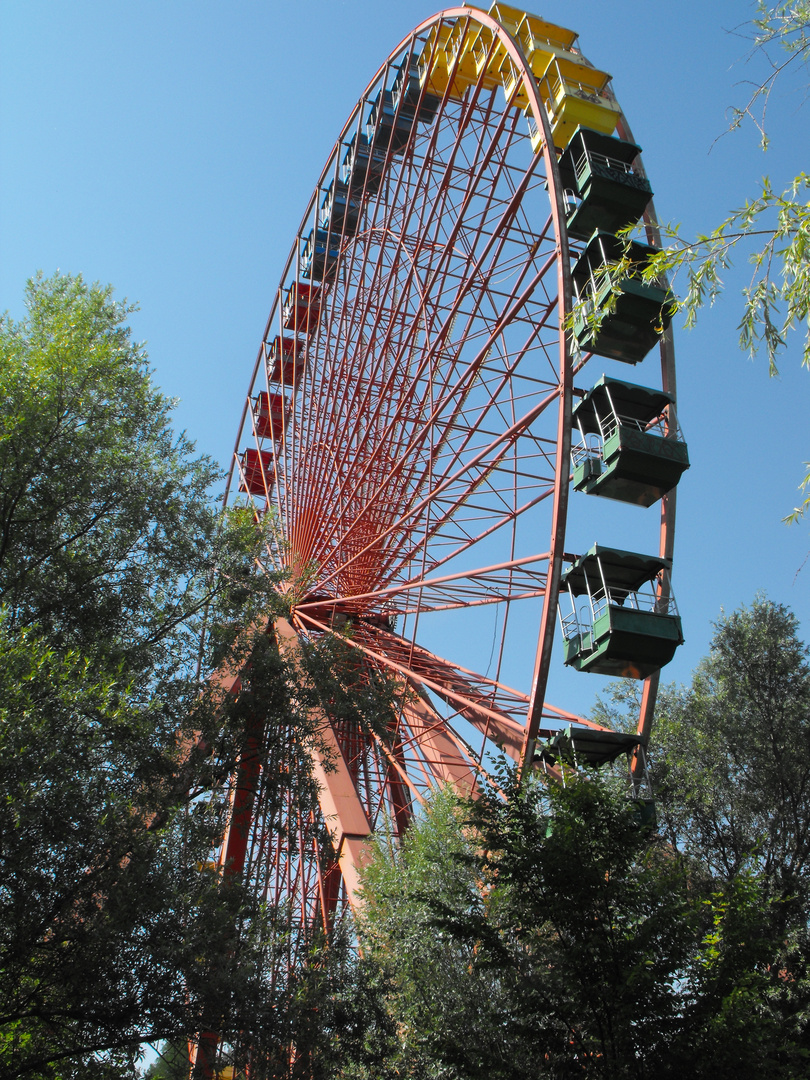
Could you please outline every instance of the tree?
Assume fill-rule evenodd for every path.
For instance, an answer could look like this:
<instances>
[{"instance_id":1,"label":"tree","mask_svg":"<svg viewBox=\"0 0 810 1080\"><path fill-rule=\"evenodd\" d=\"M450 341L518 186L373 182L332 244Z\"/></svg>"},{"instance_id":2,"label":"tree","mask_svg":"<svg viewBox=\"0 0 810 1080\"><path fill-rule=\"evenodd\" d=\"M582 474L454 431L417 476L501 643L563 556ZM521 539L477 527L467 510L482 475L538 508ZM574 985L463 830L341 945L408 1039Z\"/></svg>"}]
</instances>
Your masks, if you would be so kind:
<instances>
[{"instance_id":1,"label":"tree","mask_svg":"<svg viewBox=\"0 0 810 1080\"><path fill-rule=\"evenodd\" d=\"M227 529L211 501L210 487L220 474L217 466L171 427L172 403L153 387L143 347L133 344L125 320L132 309L113 300L111 287L87 286L81 277L36 278L27 285L28 317L16 324L7 316L0 317L0 596L11 630L36 623L55 645L91 650L100 661L172 675L196 664L200 616L216 595L225 598L249 571L257 549L253 518L231 514Z\"/></svg>"},{"instance_id":2,"label":"tree","mask_svg":"<svg viewBox=\"0 0 810 1080\"><path fill-rule=\"evenodd\" d=\"M144 1074L144 1080L188 1080L189 1068L189 1060L188 1047L185 1043L167 1042L162 1045L155 1060L149 1065Z\"/></svg>"},{"instance_id":3,"label":"tree","mask_svg":"<svg viewBox=\"0 0 810 1080\"><path fill-rule=\"evenodd\" d=\"M380 971L375 964L358 955L351 928L335 926L329 940L315 942L307 962L295 975L293 999L290 1003L291 1027L294 1031L295 1059L290 1073L292 1080L299 1077L303 1080L379 1080L394 1075L396 1052L396 1022L386 1009ZM284 1071L262 1071L258 1074L276 1078Z\"/></svg>"},{"instance_id":4,"label":"tree","mask_svg":"<svg viewBox=\"0 0 810 1080\"><path fill-rule=\"evenodd\" d=\"M227 773L240 747L242 703L201 685L197 673L233 644L226 628L249 624L268 611L268 576L257 568L264 540L251 514L236 512L223 517L208 495L218 470L171 430L171 405L152 385L143 350L130 341L126 307L115 302L110 290L60 275L28 283L28 316L20 322L0 319L0 782L0 1071L9 1076L116 1075L130 1071L142 1040L189 1036L212 1010L233 1026L245 1006L271 1035L278 993L266 983L261 965L266 915L236 883L228 888L204 866L221 833L224 808L205 796ZM282 688L267 708L277 729L298 715L291 670L258 639L235 643ZM240 956L212 948L240 926ZM199 647L205 615L217 630L203 655Z\"/></svg>"},{"instance_id":5,"label":"tree","mask_svg":"<svg viewBox=\"0 0 810 1080\"><path fill-rule=\"evenodd\" d=\"M519 787L514 773L502 776L503 797L485 792L475 803L456 802L445 792L435 799L394 856L380 848L364 876L365 911L360 929L365 958L380 967L379 991L396 1029L384 1076L530 1078L580 1076L607 1078L723 1077L806 1076L806 972L793 967L791 993L786 992L783 943L774 937L762 879L747 869L726 882L712 880L707 870L639 826L627 794L608 778L568 776L566 785ZM364 1075L346 1069L337 1076Z\"/></svg>"},{"instance_id":6,"label":"tree","mask_svg":"<svg viewBox=\"0 0 810 1080\"><path fill-rule=\"evenodd\" d=\"M808 647L800 640L797 620L788 608L760 597L717 622L709 655L697 666L689 686L665 686L659 695L650 750L651 771L662 837L704 869L711 888L738 893L754 887L761 918L752 922L745 936L771 957L748 970L738 965L737 988L724 1018L742 1030L753 1011L771 1008L784 1034L794 1040L795 1054L808 1052L805 1020L808 998L808 962L810 958L810 808L807 803L810 780L810 668ZM637 683L617 684L610 702L601 701L593 719L630 723ZM714 958L704 970L707 975L714 967ZM715 1037L711 1020L707 1037Z\"/></svg>"},{"instance_id":7,"label":"tree","mask_svg":"<svg viewBox=\"0 0 810 1080\"><path fill-rule=\"evenodd\" d=\"M708 656L697 666L690 687L666 690L659 706L652 754L654 782L660 799L662 829L669 840L707 864L716 877L729 880L748 864L758 866L773 894L789 904L802 924L810 914L810 653L799 637L796 617L785 607L758 596L750 607L743 607L717 622Z\"/></svg>"},{"instance_id":8,"label":"tree","mask_svg":"<svg viewBox=\"0 0 810 1080\"><path fill-rule=\"evenodd\" d=\"M474 853L474 838L464 831L460 805L448 789L432 799L426 819L412 824L400 851L384 838L379 842L374 860L363 870L363 908L359 929L363 957L377 972L371 979L391 1020L381 1077L483 1075L503 1055L511 1055L510 1039L521 1040L517 1032L507 1032L499 1018L506 1010L500 983L476 963L474 943L462 942L436 924L436 905L459 914L480 909L481 895L467 859Z\"/></svg>"},{"instance_id":9,"label":"tree","mask_svg":"<svg viewBox=\"0 0 810 1080\"><path fill-rule=\"evenodd\" d=\"M142 1042L169 1043L175 1059L188 1037L215 1030L237 1069L249 1052L256 1080L290 1069L290 1048L322 1070L322 1038L348 1013L333 994L339 965L354 970L336 944L326 954L316 941L311 966L286 978L291 931L285 911L273 909L235 873L221 872L210 861L224 833L229 781L250 732L259 732L260 759L286 765L262 771L264 810L283 804L308 817L317 812L317 788L310 763L323 708L352 724L386 730L393 689L346 671L347 645L328 634L293 656L280 653L268 624L282 609L275 575L263 564L274 534L248 510L219 511L209 493L219 470L171 427L172 404L153 387L145 356L125 325L130 309L112 299L112 290L59 274L29 282L27 318L0 320L0 1070L5 1077L131 1077ZM200 677L219 667L242 673L234 693Z\"/></svg>"}]
</instances>

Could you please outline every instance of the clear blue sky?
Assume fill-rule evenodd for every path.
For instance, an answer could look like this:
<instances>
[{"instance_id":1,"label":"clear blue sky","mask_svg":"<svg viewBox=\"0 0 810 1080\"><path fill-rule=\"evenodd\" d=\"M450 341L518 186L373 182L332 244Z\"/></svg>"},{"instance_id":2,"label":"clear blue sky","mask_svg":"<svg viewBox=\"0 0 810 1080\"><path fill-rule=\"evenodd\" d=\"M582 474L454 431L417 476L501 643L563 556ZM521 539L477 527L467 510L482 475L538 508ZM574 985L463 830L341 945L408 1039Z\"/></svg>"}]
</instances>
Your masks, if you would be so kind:
<instances>
[{"instance_id":1,"label":"clear blue sky","mask_svg":"<svg viewBox=\"0 0 810 1080\"><path fill-rule=\"evenodd\" d=\"M142 308L132 321L137 339L146 340L159 385L181 400L177 422L208 452L224 463L231 452L252 364L283 263L316 178L347 114L380 63L413 26L436 10L420 0L384 4L355 0L282 4L274 0L117 0L1 0L0 28L0 307L20 316L24 281L37 270L80 272L88 279L108 282ZM799 572L810 546L810 521L789 530L779 519L795 505L802 461L810 456L810 374L799 369L799 341L790 342L778 380L769 380L764 361L750 362L735 345L743 269L729 276L729 295L677 341L681 420L693 464L681 483L674 583L688 640L663 677L683 681L708 646L712 620L762 591L794 608L809 638L810 563ZM770 106L772 149L763 156L752 128L722 138L728 106L741 103L763 68L746 64L747 42L734 31L753 13L753 3L642 0L548 0L538 13L579 31L584 54L614 75L614 86L643 152L661 219L680 222L686 232L711 228L727 210L740 204L767 171L777 187L807 166L809 109L796 82L780 85ZM583 712L606 682L598 676L578 676L551 693L557 703ZM589 498L574 500L572 549L584 549L597 539L597 526L613 529L608 512L597 524ZM632 548L617 523L610 542Z\"/></svg>"}]
</instances>

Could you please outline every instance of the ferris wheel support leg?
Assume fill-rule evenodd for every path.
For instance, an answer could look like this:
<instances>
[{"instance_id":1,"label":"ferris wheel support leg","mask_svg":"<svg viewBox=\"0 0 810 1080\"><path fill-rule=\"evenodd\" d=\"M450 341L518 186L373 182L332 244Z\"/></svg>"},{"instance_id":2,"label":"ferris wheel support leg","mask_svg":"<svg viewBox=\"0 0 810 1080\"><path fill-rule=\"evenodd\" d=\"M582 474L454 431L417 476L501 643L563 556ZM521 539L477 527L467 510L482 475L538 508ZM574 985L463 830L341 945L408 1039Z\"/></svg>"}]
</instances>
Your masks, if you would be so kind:
<instances>
[{"instance_id":1,"label":"ferris wheel support leg","mask_svg":"<svg viewBox=\"0 0 810 1080\"><path fill-rule=\"evenodd\" d=\"M360 885L362 869L369 857L373 831L332 724L325 717L321 732L322 747L313 751L313 771L320 790L319 798L321 811L331 834L336 857L335 862L324 872L324 918L328 917L335 886L334 871L339 868L350 907L356 912L363 906ZM410 731L418 740L429 758L433 777L451 786L462 795L473 795L476 790L476 774L446 731L441 718L422 698L418 697L403 706L403 716ZM410 803L406 796L404 783L396 782L392 786L392 797L394 801L394 823L399 836L411 818Z\"/></svg>"},{"instance_id":2,"label":"ferris wheel support leg","mask_svg":"<svg viewBox=\"0 0 810 1080\"><path fill-rule=\"evenodd\" d=\"M261 753L264 740L264 726L259 718L252 716L246 729L243 747L237 766L231 797L230 821L223 841L219 862L225 880L230 881L240 878L243 872L246 859L248 841L261 763Z\"/></svg>"},{"instance_id":3,"label":"ferris wheel support leg","mask_svg":"<svg viewBox=\"0 0 810 1080\"><path fill-rule=\"evenodd\" d=\"M196 1042L190 1044L190 1074L191 1080L211 1080L215 1074L216 1055L220 1037L217 1032L204 1032L198 1038Z\"/></svg>"},{"instance_id":4,"label":"ferris wheel support leg","mask_svg":"<svg viewBox=\"0 0 810 1080\"><path fill-rule=\"evenodd\" d=\"M238 880L243 875L258 783L264 742L264 723L254 713L249 719L244 732L242 747L237 762L231 791L229 821L223 840L218 863L222 873L223 882ZM191 1080L210 1080L215 1074L216 1056L221 1034L212 1029L201 1033L190 1052ZM233 942L222 942L222 948L226 952L233 948Z\"/></svg>"},{"instance_id":5,"label":"ferris wheel support leg","mask_svg":"<svg viewBox=\"0 0 810 1080\"><path fill-rule=\"evenodd\" d=\"M368 844L372 831L364 806L358 794L354 780L329 717L324 713L319 733L320 745L311 749L313 774L318 784L320 808L330 833L350 906L357 910L360 869L368 855ZM297 645L298 637L295 630L287 620L278 618L275 625L281 649L293 650Z\"/></svg>"},{"instance_id":6,"label":"ferris wheel support leg","mask_svg":"<svg viewBox=\"0 0 810 1080\"><path fill-rule=\"evenodd\" d=\"M323 747L313 751L313 772L320 790L319 798L321 810L331 835L337 862L341 871L349 903L355 911L358 905L357 893L360 887L360 870L368 855L368 844L372 831L362 802L330 721L326 718L320 732Z\"/></svg>"},{"instance_id":7,"label":"ferris wheel support leg","mask_svg":"<svg viewBox=\"0 0 810 1080\"><path fill-rule=\"evenodd\" d=\"M334 915L338 908L343 880L340 865L336 859L319 872L319 883L321 894L321 912L324 934L328 935L330 929L333 924Z\"/></svg>"}]
</instances>

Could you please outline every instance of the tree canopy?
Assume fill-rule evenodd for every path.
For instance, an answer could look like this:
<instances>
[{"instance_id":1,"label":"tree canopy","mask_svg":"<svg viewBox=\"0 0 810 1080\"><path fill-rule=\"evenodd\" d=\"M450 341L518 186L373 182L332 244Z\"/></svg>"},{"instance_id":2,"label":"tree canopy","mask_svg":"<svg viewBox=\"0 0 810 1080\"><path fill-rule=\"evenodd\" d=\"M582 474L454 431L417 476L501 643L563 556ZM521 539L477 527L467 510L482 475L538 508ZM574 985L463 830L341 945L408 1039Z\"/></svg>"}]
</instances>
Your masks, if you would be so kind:
<instances>
[{"instance_id":1,"label":"tree canopy","mask_svg":"<svg viewBox=\"0 0 810 1080\"><path fill-rule=\"evenodd\" d=\"M746 871L725 882L712 878L706 868L639 827L631 800L610 782L593 775L548 788L518 788L515 778L506 778L506 799L485 795L472 805L441 794L408 835L395 860L381 851L366 873L361 940L365 964L378 966L377 987L390 1019L387 1054L378 1076L536 1078L578 1076L620 1078L803 1076L808 1048L805 1017L807 991L803 966L773 933L763 882ZM366 1076L355 1063L336 1075ZM788 962L792 984L782 984Z\"/></svg>"},{"instance_id":2,"label":"tree canopy","mask_svg":"<svg viewBox=\"0 0 810 1080\"><path fill-rule=\"evenodd\" d=\"M251 515L223 515L212 504L210 486L219 474L213 463L171 430L171 403L154 388L143 350L132 342L125 321L130 310L113 299L111 289L87 284L79 277L59 275L29 282L25 320L0 319L0 970L0 1069L6 1076L116 1075L130 1067L143 1040L192 1033L206 1009L227 1017L237 1000L267 1012L267 991L250 959L250 937L260 938L261 913L237 887L229 889L203 868L222 831L223 806L200 797L215 768L227 769L239 747L238 702L224 702L198 681L223 633L237 619L248 626L267 605L267 577L254 571L261 538ZM242 921L246 951L239 965L209 947ZM221 632L199 653L205 615ZM276 706L286 720L289 699Z\"/></svg>"}]
</instances>

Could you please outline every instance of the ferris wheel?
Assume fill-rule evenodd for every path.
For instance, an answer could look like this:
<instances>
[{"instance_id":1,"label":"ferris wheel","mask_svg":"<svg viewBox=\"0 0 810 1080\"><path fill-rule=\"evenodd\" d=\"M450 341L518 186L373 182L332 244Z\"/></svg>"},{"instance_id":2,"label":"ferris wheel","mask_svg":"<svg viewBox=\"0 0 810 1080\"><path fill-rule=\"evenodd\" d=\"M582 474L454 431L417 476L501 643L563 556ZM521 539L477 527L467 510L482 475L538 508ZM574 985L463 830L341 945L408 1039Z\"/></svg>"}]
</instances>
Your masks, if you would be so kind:
<instances>
[{"instance_id":1,"label":"ferris wheel","mask_svg":"<svg viewBox=\"0 0 810 1080\"><path fill-rule=\"evenodd\" d=\"M310 750L320 789L320 811L308 815L263 796L262 775L280 766L253 755L249 785L233 780L234 820L219 857L223 867L238 867L271 903L285 903L305 927L328 926L353 899L367 839L382 825L400 835L433 785L449 783L468 793L486 782L493 751L552 773L567 754L598 762L645 745L660 671L683 638L670 587L675 486L688 461L675 413L675 376L667 284L642 275L657 236L649 183L606 72L595 68L580 51L576 33L497 2L486 12L470 6L449 8L420 24L382 63L339 134L295 234L256 359L237 437L228 497L270 523L267 565L281 575L289 616L273 626L280 645L341 633L359 671L386 673L402 693L385 730L366 730L323 712L321 751ZM551 660L571 668L644 680L637 736L610 732L545 699ZM566 520L571 499L612 499L646 508L626 511L660 517L658 549L639 553L610 547L610 536L582 553L567 549ZM644 239L627 244L615 234L640 221ZM607 272L621 263L621 281Z\"/></svg>"}]
</instances>

